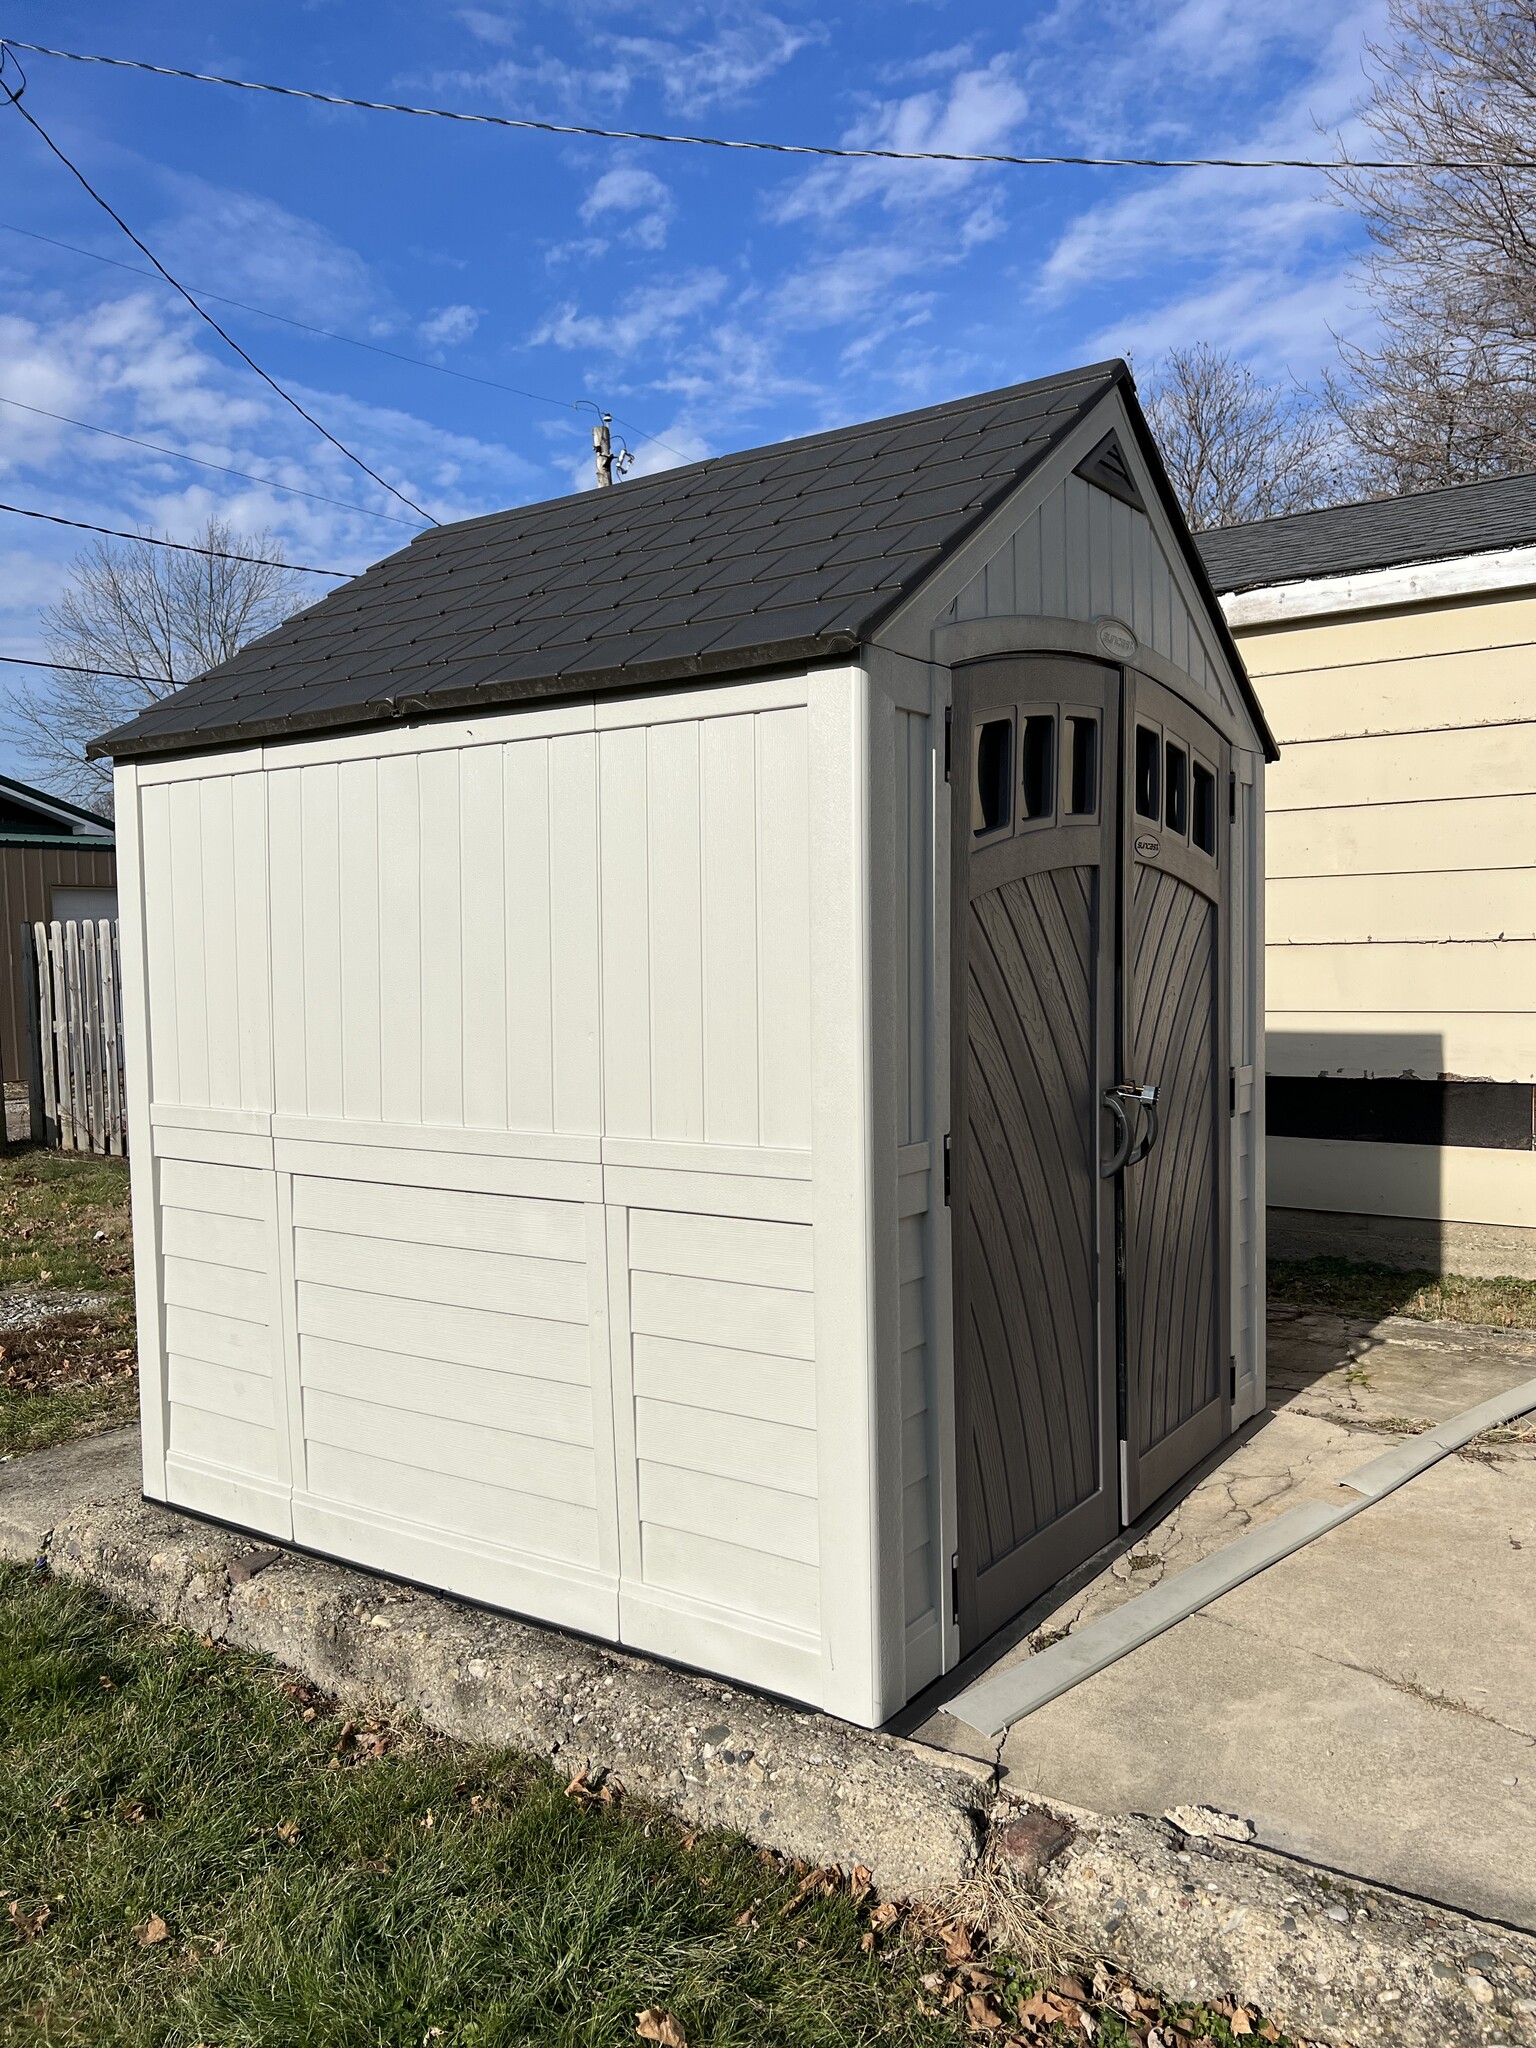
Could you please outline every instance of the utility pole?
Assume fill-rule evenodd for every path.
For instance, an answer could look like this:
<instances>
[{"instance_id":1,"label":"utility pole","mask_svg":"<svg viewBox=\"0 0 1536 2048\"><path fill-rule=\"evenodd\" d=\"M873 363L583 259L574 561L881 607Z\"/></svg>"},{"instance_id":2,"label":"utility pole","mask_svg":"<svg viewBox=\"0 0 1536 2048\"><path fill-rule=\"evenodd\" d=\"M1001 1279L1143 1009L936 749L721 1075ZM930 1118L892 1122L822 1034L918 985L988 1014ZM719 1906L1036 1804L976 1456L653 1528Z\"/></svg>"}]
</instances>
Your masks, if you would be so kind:
<instances>
[{"instance_id":1,"label":"utility pole","mask_svg":"<svg viewBox=\"0 0 1536 2048\"><path fill-rule=\"evenodd\" d=\"M604 413L599 424L593 427L593 442L595 455L597 487L611 487L614 482L611 440L611 415Z\"/></svg>"}]
</instances>

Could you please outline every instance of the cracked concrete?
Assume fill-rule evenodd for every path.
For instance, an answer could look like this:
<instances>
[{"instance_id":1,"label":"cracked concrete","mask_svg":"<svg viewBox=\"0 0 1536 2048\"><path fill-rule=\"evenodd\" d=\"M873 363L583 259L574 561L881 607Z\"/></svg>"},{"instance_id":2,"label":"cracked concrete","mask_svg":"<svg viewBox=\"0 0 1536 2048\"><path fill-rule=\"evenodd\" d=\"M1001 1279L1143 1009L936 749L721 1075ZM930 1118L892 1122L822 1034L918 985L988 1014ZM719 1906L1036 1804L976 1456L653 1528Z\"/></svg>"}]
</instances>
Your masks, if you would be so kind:
<instances>
[{"instance_id":1,"label":"cracked concrete","mask_svg":"<svg viewBox=\"0 0 1536 2048\"><path fill-rule=\"evenodd\" d=\"M1101 1812L1146 1813L1199 1803L1249 1818L1267 1846L1469 1911L1536 1928L1536 1445L1526 1428L1496 1431L1016 1725L997 1749L939 1711L915 1735L1002 1765L1005 1789L1064 1799ZM1377 1323L1282 1311L1270 1323L1271 1414L1166 1514L1000 1660L1011 1664L1302 1501L1329 1498L1342 1476L1392 1444L1536 1373L1536 1343L1529 1334L1469 1331L1393 1318Z\"/></svg>"}]
</instances>

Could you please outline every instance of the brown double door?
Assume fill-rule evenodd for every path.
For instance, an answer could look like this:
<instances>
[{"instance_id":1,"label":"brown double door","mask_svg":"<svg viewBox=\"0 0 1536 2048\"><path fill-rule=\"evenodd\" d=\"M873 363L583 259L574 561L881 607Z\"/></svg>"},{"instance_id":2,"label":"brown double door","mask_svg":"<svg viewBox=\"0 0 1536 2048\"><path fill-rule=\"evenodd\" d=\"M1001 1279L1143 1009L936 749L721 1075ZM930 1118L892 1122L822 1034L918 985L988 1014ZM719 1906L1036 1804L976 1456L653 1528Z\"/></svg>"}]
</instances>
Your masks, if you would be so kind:
<instances>
[{"instance_id":1,"label":"brown double door","mask_svg":"<svg viewBox=\"0 0 1536 2048\"><path fill-rule=\"evenodd\" d=\"M956 669L951 744L953 835L950 1197L953 1219L959 1549L954 1582L963 1649L983 1641L1177 1482L1228 1430L1226 1240L1228 1070L1223 1055L1229 756L1219 733L1191 707L1142 675L1073 658L1033 657L984 661Z\"/></svg>"}]
</instances>

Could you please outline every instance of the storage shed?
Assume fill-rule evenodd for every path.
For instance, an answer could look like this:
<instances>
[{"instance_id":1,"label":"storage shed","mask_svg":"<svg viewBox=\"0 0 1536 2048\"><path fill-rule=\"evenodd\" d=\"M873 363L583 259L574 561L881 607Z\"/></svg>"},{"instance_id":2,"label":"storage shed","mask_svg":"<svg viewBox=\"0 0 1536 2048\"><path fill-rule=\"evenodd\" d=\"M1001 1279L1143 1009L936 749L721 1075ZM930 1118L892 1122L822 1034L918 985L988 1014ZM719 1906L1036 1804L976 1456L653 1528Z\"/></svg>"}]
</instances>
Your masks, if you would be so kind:
<instances>
[{"instance_id":1,"label":"storage shed","mask_svg":"<svg viewBox=\"0 0 1536 2048\"><path fill-rule=\"evenodd\" d=\"M1262 1403L1261 788L1271 742L1137 406L1129 371L1116 362L434 530L101 743L117 758L147 1495L276 1538L879 1723L1100 1545Z\"/></svg>"}]
</instances>

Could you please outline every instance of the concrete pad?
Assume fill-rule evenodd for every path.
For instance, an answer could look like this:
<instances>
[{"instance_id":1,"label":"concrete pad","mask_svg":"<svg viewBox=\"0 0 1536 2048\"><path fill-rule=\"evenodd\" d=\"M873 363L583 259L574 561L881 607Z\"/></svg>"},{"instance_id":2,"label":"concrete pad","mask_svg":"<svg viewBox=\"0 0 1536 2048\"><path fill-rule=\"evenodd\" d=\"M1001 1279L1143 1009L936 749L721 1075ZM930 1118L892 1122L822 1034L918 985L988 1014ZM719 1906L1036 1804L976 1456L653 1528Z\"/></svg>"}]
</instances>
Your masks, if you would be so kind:
<instances>
[{"instance_id":1,"label":"concrete pad","mask_svg":"<svg viewBox=\"0 0 1536 2048\"><path fill-rule=\"evenodd\" d=\"M1498 1430L1015 1725L1000 1747L1005 1789L1111 1813L1160 1813L1175 1805L1210 1806L1251 1819L1263 1844L1380 1883L1536 1930L1536 1429ZM1290 1508L1331 1495L1342 1477L1394 1443L1536 1375L1536 1346L1528 1336L1308 1316L1281 1320L1271 1354L1279 1408L1121 1556L994 1668L1003 1669ZM917 1737L981 1759L989 1746L941 1711L915 1731Z\"/></svg>"}]
</instances>

